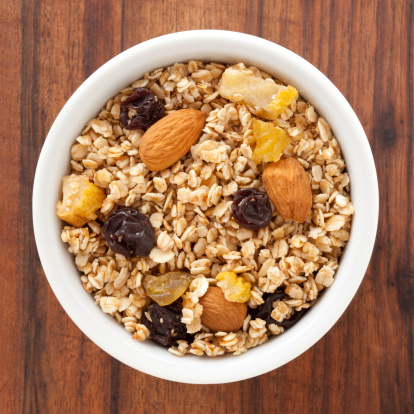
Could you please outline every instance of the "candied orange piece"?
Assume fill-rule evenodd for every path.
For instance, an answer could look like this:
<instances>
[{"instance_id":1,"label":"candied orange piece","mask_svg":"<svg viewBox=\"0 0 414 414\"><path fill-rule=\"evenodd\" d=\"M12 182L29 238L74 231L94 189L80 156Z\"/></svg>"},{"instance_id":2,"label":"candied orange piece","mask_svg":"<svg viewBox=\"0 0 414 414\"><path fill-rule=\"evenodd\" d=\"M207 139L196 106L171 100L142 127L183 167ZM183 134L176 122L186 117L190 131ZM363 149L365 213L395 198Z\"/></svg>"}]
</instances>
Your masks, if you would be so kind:
<instances>
[{"instance_id":1,"label":"candied orange piece","mask_svg":"<svg viewBox=\"0 0 414 414\"><path fill-rule=\"evenodd\" d=\"M275 119L287 109L291 104L299 92L292 86L288 84L288 87L280 90L273 99L269 105L268 109L271 113L271 119Z\"/></svg>"},{"instance_id":2,"label":"candied orange piece","mask_svg":"<svg viewBox=\"0 0 414 414\"><path fill-rule=\"evenodd\" d=\"M104 191L99 187L89 181L88 177L84 175L73 175L63 177L63 201L59 201L57 205L57 214L59 218L76 227L81 227L89 221L97 218L95 211L101 207L106 196Z\"/></svg>"},{"instance_id":3,"label":"candied orange piece","mask_svg":"<svg viewBox=\"0 0 414 414\"><path fill-rule=\"evenodd\" d=\"M253 155L253 159L256 164L264 162L278 161L280 158L285 148L289 145L290 141L285 131L279 127L275 127L272 122L265 122L258 119L254 118L252 124L254 137L256 141L256 146Z\"/></svg>"},{"instance_id":4,"label":"candied orange piece","mask_svg":"<svg viewBox=\"0 0 414 414\"><path fill-rule=\"evenodd\" d=\"M272 112L268 109L273 97L279 93L284 87L284 86L276 84L273 80L269 79L265 80L243 71L229 68L224 71L219 88L219 94L233 102L242 103L261 108L261 109L258 113L259 116L267 119L272 119Z\"/></svg>"},{"instance_id":5,"label":"candied orange piece","mask_svg":"<svg viewBox=\"0 0 414 414\"><path fill-rule=\"evenodd\" d=\"M251 284L242 277L238 277L236 273L232 272L221 272L216 276L217 284L223 291L226 299L232 302L244 303L250 299L251 295Z\"/></svg>"}]
</instances>

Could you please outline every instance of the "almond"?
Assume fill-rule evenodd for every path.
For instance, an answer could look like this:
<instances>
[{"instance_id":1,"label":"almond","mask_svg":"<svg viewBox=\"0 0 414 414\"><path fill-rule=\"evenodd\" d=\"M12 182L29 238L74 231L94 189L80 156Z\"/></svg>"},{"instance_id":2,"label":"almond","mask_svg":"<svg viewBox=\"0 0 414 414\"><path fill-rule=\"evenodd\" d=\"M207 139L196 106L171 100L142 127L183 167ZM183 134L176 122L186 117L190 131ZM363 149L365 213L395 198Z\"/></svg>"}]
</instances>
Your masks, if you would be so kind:
<instances>
[{"instance_id":1,"label":"almond","mask_svg":"<svg viewBox=\"0 0 414 414\"><path fill-rule=\"evenodd\" d=\"M182 158L188 152L191 147L198 139L204 126L207 115L206 113L195 109L183 109L171 113L154 124L146 131L140 143L139 152L140 158L151 171L160 171L169 167Z\"/></svg>"},{"instance_id":2,"label":"almond","mask_svg":"<svg viewBox=\"0 0 414 414\"><path fill-rule=\"evenodd\" d=\"M301 223L305 221L312 207L312 193L310 183L307 174L301 165L295 158L287 156L283 156L279 161L268 164L264 169L262 178L266 190L277 212L282 216L284 220L292 220L296 222Z\"/></svg>"},{"instance_id":3,"label":"almond","mask_svg":"<svg viewBox=\"0 0 414 414\"><path fill-rule=\"evenodd\" d=\"M198 300L203 307L203 312L201 316L201 323L214 332L234 332L240 329L247 314L247 306L243 303L231 302L226 299L221 288L212 286L210 286L205 294Z\"/></svg>"}]
</instances>

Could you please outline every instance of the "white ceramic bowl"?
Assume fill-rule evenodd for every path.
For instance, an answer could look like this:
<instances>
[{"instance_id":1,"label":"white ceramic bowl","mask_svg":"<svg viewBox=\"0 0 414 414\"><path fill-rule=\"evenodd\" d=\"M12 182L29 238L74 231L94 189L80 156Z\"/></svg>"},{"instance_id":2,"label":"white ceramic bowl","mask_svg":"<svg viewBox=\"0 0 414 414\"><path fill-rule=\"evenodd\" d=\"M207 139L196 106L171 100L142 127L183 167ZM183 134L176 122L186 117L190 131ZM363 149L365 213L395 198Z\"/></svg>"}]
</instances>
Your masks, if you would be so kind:
<instances>
[{"instance_id":1,"label":"white ceramic bowl","mask_svg":"<svg viewBox=\"0 0 414 414\"><path fill-rule=\"evenodd\" d=\"M379 205L378 186L374 162L366 136L358 119L348 102L335 86L319 71L305 60L287 49L263 39L244 34L224 31L192 31L172 34L153 39L137 45L115 57L100 68L83 83L64 106L53 125L44 144L37 166L33 195L33 218L36 241L43 268L56 297L76 325L94 342L113 357L138 370L160 378L187 383L222 383L242 380L268 372L294 359L313 345L328 331L344 312L358 289L367 268L375 241ZM56 204L61 195L61 178L69 172L70 148L87 121L95 116L103 105L120 90L143 76L145 72L177 62L185 62L191 59L232 63L241 62L254 65L297 88L302 96L312 103L320 114L329 122L342 148L351 181L351 195L355 210L350 238L343 256L333 284L299 323L281 335L237 357L230 355L217 358L187 356L183 358L176 357L150 341L142 343L132 340L130 334L112 318L101 311L92 298L82 287L73 258L60 238L62 223L56 215Z\"/></svg>"}]
</instances>

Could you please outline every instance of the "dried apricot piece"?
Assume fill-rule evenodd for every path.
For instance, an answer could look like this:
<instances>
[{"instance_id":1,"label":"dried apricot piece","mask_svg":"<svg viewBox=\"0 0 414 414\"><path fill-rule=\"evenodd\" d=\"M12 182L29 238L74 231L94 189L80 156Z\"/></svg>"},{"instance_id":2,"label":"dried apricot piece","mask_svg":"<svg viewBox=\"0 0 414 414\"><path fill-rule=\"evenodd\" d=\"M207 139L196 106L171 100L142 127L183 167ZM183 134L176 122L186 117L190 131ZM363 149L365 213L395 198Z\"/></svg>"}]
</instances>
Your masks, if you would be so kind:
<instances>
[{"instance_id":1,"label":"dried apricot piece","mask_svg":"<svg viewBox=\"0 0 414 414\"><path fill-rule=\"evenodd\" d=\"M250 299L251 295L251 284L242 277L238 277L236 273L232 272L221 272L216 276L217 284L223 291L226 299L232 302L244 303Z\"/></svg>"},{"instance_id":2,"label":"dried apricot piece","mask_svg":"<svg viewBox=\"0 0 414 414\"><path fill-rule=\"evenodd\" d=\"M99 187L89 181L88 177L84 175L73 175L63 177L63 200L58 202L57 207L57 214L59 218L76 227L81 227L89 221L97 219L96 210L100 208L106 196L104 191Z\"/></svg>"},{"instance_id":3,"label":"dried apricot piece","mask_svg":"<svg viewBox=\"0 0 414 414\"><path fill-rule=\"evenodd\" d=\"M276 126L271 122L265 122L258 119L254 118L252 123L253 133L256 142L256 146L253 155L253 159L256 164L264 162L278 161L280 158L284 150L290 144L290 139L284 130Z\"/></svg>"},{"instance_id":4,"label":"dried apricot piece","mask_svg":"<svg viewBox=\"0 0 414 414\"><path fill-rule=\"evenodd\" d=\"M258 112L258 116L268 119L272 119L272 113L269 109L269 105L272 101L273 97L279 93L284 87L284 86L276 84L272 79L263 79L255 76L245 71L229 68L224 71L219 88L219 94L233 102L241 103L260 108Z\"/></svg>"},{"instance_id":5,"label":"dried apricot piece","mask_svg":"<svg viewBox=\"0 0 414 414\"><path fill-rule=\"evenodd\" d=\"M191 275L185 272L173 271L160 276L146 275L143 281L143 285L148 296L161 306L168 306L184 294L192 279Z\"/></svg>"},{"instance_id":6,"label":"dried apricot piece","mask_svg":"<svg viewBox=\"0 0 414 414\"><path fill-rule=\"evenodd\" d=\"M299 92L292 86L288 85L287 87L280 90L272 100L268 108L271 114L271 118L270 119L274 120L286 110L291 104Z\"/></svg>"}]
</instances>

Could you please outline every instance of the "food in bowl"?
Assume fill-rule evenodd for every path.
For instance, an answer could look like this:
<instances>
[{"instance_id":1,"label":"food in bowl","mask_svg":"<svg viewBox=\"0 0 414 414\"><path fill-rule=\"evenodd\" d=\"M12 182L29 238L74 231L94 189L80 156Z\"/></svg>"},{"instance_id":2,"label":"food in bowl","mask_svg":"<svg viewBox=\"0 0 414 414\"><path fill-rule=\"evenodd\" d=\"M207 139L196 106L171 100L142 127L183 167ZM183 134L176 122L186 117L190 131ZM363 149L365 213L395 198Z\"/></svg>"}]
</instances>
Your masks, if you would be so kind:
<instances>
[{"instance_id":1,"label":"food in bowl","mask_svg":"<svg viewBox=\"0 0 414 414\"><path fill-rule=\"evenodd\" d=\"M154 70L108 101L97 117L89 121L71 149L71 175L64 177L63 200L58 203L58 215L69 224L62 231L62 240L67 243L80 272L83 286L105 313L111 315L140 341L151 339L178 356L186 354L217 356L228 352L238 355L293 326L315 302L322 290L332 285L342 251L349 237L353 208L349 194L349 179L339 145L326 121L318 115L312 105L300 97L294 86L286 85L255 67L191 61Z\"/></svg>"}]
</instances>

